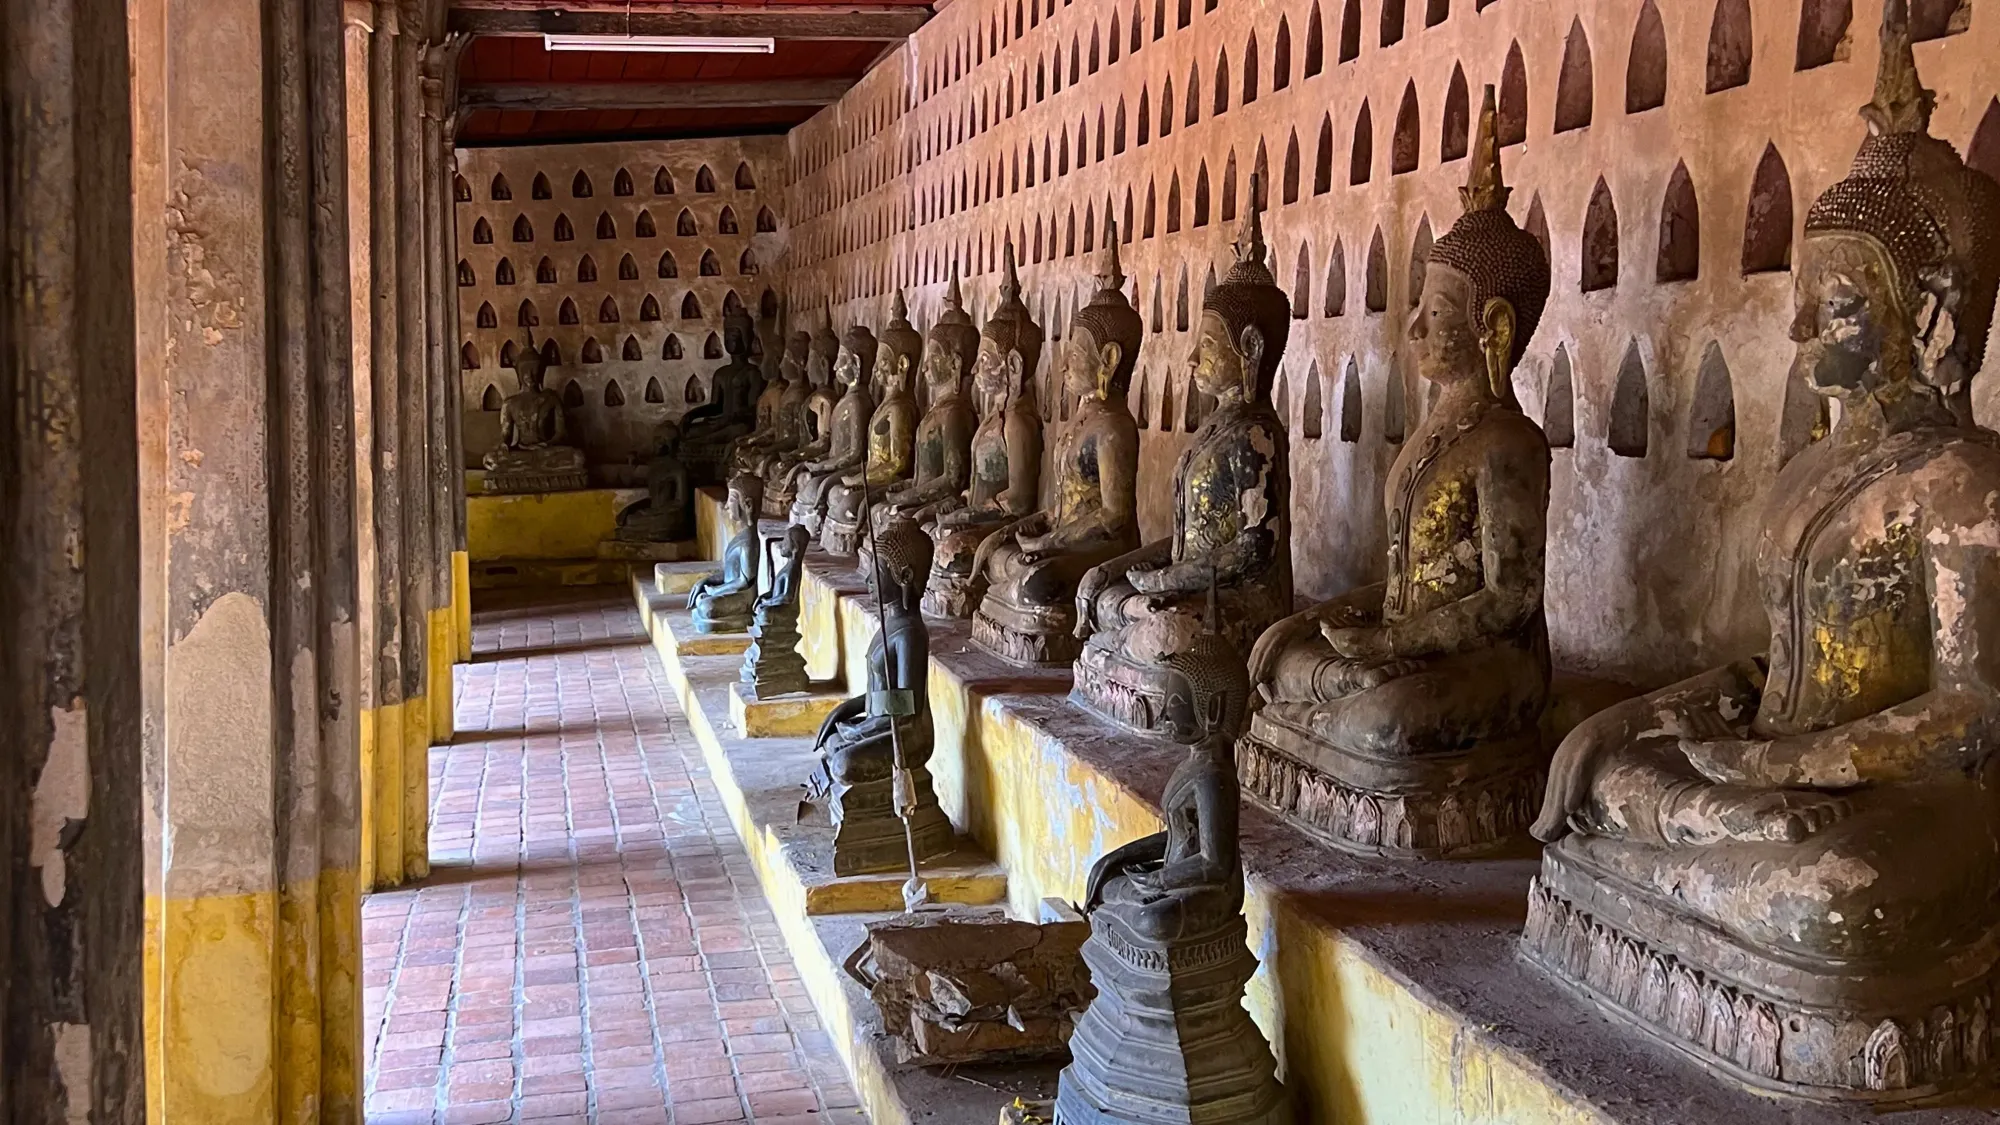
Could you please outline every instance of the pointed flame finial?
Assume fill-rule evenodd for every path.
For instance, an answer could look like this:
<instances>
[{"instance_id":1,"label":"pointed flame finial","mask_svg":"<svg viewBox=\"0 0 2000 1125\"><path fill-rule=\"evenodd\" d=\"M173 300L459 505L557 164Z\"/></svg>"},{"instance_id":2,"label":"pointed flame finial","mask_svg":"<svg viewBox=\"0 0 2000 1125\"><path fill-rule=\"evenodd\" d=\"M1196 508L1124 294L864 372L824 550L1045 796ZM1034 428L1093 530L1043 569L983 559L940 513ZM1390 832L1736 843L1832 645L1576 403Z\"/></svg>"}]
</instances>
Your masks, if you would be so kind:
<instances>
[{"instance_id":1,"label":"pointed flame finial","mask_svg":"<svg viewBox=\"0 0 2000 1125\"><path fill-rule=\"evenodd\" d=\"M1464 211L1505 210L1511 190L1504 182L1496 131L1496 102L1495 87L1489 83L1484 89L1476 136L1466 184L1459 190Z\"/></svg>"},{"instance_id":2,"label":"pointed flame finial","mask_svg":"<svg viewBox=\"0 0 2000 1125\"><path fill-rule=\"evenodd\" d=\"M1127 277L1123 274L1118 243L1116 219L1106 219L1106 239L1094 272L1101 290L1122 290Z\"/></svg>"},{"instance_id":3,"label":"pointed flame finial","mask_svg":"<svg viewBox=\"0 0 2000 1125\"><path fill-rule=\"evenodd\" d=\"M951 265L949 284L945 297L946 304L949 309L962 311L963 306L960 286L958 262L954 259Z\"/></svg>"},{"instance_id":4,"label":"pointed flame finial","mask_svg":"<svg viewBox=\"0 0 2000 1125\"><path fill-rule=\"evenodd\" d=\"M891 313L892 322L897 321L907 321L907 307L903 291L899 288L893 293Z\"/></svg>"},{"instance_id":5,"label":"pointed flame finial","mask_svg":"<svg viewBox=\"0 0 2000 1125\"><path fill-rule=\"evenodd\" d=\"M1243 230L1236 244L1239 264L1263 266L1267 260L1268 250L1262 234L1260 212L1261 190L1261 179L1254 171L1249 178L1249 203Z\"/></svg>"},{"instance_id":6,"label":"pointed flame finial","mask_svg":"<svg viewBox=\"0 0 2000 1125\"><path fill-rule=\"evenodd\" d=\"M1874 135L1918 133L1927 133L1936 94L1922 85L1916 68L1911 44L1907 0L1885 0L1880 37L1880 53L1873 99L1860 110Z\"/></svg>"},{"instance_id":7,"label":"pointed flame finial","mask_svg":"<svg viewBox=\"0 0 2000 1125\"><path fill-rule=\"evenodd\" d=\"M1003 303L1019 300L1020 284L1017 271L1016 257L1011 235L1006 238L1003 250L1003 276L1000 286L1001 299Z\"/></svg>"}]
</instances>

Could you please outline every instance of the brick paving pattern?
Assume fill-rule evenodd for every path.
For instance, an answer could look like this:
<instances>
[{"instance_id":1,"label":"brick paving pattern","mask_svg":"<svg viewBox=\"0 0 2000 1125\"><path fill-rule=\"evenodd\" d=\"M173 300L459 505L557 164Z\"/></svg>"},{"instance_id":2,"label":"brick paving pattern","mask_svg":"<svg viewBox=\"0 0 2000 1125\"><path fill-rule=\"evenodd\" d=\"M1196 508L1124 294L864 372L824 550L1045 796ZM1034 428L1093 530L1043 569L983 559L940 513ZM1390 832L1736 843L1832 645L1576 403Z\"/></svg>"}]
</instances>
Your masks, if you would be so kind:
<instances>
[{"instance_id":1,"label":"brick paving pattern","mask_svg":"<svg viewBox=\"0 0 2000 1125\"><path fill-rule=\"evenodd\" d=\"M865 1123L704 765L628 600L594 591L514 599L475 618L475 662L458 670L456 744L432 750L432 876L420 887L372 895L364 904L369 1125L555 1122L800 1125Z\"/></svg>"}]
</instances>

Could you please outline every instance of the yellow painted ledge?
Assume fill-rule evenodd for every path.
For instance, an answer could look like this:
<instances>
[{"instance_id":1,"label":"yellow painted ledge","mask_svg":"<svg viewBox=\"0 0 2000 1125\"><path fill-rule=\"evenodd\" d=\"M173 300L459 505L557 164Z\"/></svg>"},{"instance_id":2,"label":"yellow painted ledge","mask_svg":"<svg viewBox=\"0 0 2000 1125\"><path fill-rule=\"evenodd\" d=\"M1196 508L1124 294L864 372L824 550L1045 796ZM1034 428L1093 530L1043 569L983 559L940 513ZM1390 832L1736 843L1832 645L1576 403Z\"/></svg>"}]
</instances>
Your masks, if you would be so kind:
<instances>
[{"instance_id":1,"label":"yellow painted ledge","mask_svg":"<svg viewBox=\"0 0 2000 1125\"><path fill-rule=\"evenodd\" d=\"M644 490L599 488L560 492L469 496L467 500L467 550L472 563L507 559L546 560L595 558L599 544L612 537L616 529L616 512L645 495Z\"/></svg>"}]
</instances>

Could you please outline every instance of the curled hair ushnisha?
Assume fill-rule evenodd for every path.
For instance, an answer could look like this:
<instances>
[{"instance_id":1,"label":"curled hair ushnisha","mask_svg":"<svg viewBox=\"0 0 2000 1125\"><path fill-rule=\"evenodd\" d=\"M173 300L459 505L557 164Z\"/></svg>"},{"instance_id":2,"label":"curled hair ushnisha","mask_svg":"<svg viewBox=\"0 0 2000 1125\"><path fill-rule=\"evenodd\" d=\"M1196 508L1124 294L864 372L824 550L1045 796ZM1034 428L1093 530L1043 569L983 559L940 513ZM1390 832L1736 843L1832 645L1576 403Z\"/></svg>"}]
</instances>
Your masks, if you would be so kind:
<instances>
[{"instance_id":1,"label":"curled hair ushnisha","mask_svg":"<svg viewBox=\"0 0 2000 1125\"><path fill-rule=\"evenodd\" d=\"M1471 287L1470 314L1476 321L1483 317L1486 303L1495 297L1507 300L1514 310L1515 326L1508 368L1518 363L1542 316L1551 286L1550 269L1545 251L1535 237L1519 228L1505 209L1511 191L1504 183L1495 128L1495 89L1490 84L1485 88L1476 141L1467 183L1460 189L1464 212L1431 249L1429 263L1449 267L1467 276ZM1496 392L1511 400L1508 388L1496 387Z\"/></svg>"},{"instance_id":2,"label":"curled hair ushnisha","mask_svg":"<svg viewBox=\"0 0 2000 1125\"><path fill-rule=\"evenodd\" d=\"M873 559L871 575L877 574L898 586L902 593L920 592L928 579L933 561L934 545L930 535L916 522L904 516L898 515L885 520L873 533L871 552ZM877 591L885 596L888 591Z\"/></svg>"},{"instance_id":3,"label":"curled hair ushnisha","mask_svg":"<svg viewBox=\"0 0 2000 1125\"><path fill-rule=\"evenodd\" d=\"M1125 277L1122 273L1115 220L1107 220L1106 241L1098 259L1095 275L1099 286L1091 301L1072 316L1072 331L1084 330L1098 346L1114 343L1120 346L1120 360L1111 377L1113 392L1122 395L1128 391L1143 339L1144 323L1123 292Z\"/></svg>"},{"instance_id":4,"label":"curled hair ushnisha","mask_svg":"<svg viewBox=\"0 0 2000 1125\"><path fill-rule=\"evenodd\" d=\"M917 365L920 363L924 340L908 320L908 309L901 289L894 293L892 300L891 319L878 335L878 359L880 351L886 350L891 357L908 356L911 362L910 378L915 378Z\"/></svg>"},{"instance_id":5,"label":"curled hair ushnisha","mask_svg":"<svg viewBox=\"0 0 2000 1125\"><path fill-rule=\"evenodd\" d=\"M825 371L829 376L840 346L840 341L833 331L831 309L830 305L823 310L823 317L820 323L811 334L808 352L808 367L809 373L811 360L818 359L825 365Z\"/></svg>"},{"instance_id":6,"label":"curled hair ushnisha","mask_svg":"<svg viewBox=\"0 0 2000 1125\"><path fill-rule=\"evenodd\" d=\"M856 324L848 329L841 339L841 349L853 353L859 361L860 380L865 381L873 369L879 342L873 333L866 325Z\"/></svg>"},{"instance_id":7,"label":"curled hair ushnisha","mask_svg":"<svg viewBox=\"0 0 2000 1125\"><path fill-rule=\"evenodd\" d=\"M961 372L970 372L974 364L981 334L963 308L957 263L953 262L950 281L945 297L945 307L938 320L929 331L927 347L959 358Z\"/></svg>"},{"instance_id":8,"label":"curled hair ushnisha","mask_svg":"<svg viewBox=\"0 0 2000 1125\"><path fill-rule=\"evenodd\" d=\"M727 487L731 496L741 496L745 504L745 509L753 514L759 511L764 490L764 483L761 477L753 473L740 473L731 477Z\"/></svg>"},{"instance_id":9,"label":"curled hair ushnisha","mask_svg":"<svg viewBox=\"0 0 2000 1125\"><path fill-rule=\"evenodd\" d=\"M982 330L982 337L1019 354L1022 360L1024 379L1030 378L1039 359L1044 339L1043 328L1034 322L1027 306L1022 302L1014 248L1010 237L1005 244L1003 254L1003 273L1000 285L1000 301Z\"/></svg>"},{"instance_id":10,"label":"curled hair ushnisha","mask_svg":"<svg viewBox=\"0 0 2000 1125\"><path fill-rule=\"evenodd\" d=\"M1253 373L1256 399L1269 400L1275 376L1287 344L1291 319L1289 300L1269 271L1258 205L1259 185L1254 174L1250 187L1251 202L1237 246L1237 259L1219 284L1204 297L1203 309L1221 316L1233 346L1239 344L1245 328L1257 328L1264 342L1258 370Z\"/></svg>"}]
</instances>

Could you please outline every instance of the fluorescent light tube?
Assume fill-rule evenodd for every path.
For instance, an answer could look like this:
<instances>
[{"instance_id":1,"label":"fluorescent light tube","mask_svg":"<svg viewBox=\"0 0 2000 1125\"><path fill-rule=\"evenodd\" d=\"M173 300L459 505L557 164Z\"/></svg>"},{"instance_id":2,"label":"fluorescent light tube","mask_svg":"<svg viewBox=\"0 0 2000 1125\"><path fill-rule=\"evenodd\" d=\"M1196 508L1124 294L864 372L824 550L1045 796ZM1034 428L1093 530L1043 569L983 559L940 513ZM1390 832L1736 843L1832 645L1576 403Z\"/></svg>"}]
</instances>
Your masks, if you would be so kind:
<instances>
[{"instance_id":1,"label":"fluorescent light tube","mask_svg":"<svg viewBox=\"0 0 2000 1125\"><path fill-rule=\"evenodd\" d=\"M663 53L772 54L776 42L770 37L645 36L559 34L544 34L544 48L549 51L590 51Z\"/></svg>"}]
</instances>

